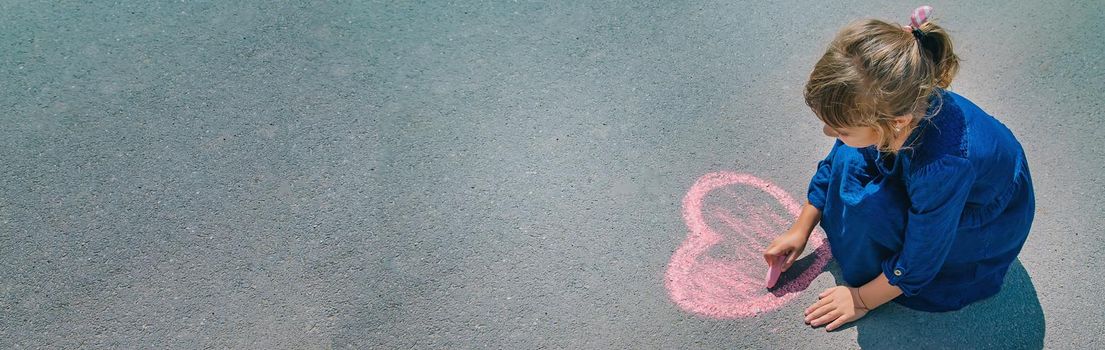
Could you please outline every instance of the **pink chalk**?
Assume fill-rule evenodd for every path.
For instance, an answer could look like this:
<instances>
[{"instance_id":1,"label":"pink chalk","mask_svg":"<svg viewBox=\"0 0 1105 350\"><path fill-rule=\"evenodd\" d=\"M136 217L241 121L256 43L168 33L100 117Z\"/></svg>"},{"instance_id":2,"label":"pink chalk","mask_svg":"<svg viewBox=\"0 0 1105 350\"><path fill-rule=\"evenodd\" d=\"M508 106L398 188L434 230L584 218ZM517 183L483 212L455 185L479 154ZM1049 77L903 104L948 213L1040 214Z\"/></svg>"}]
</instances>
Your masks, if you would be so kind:
<instances>
[{"instance_id":1,"label":"pink chalk","mask_svg":"<svg viewBox=\"0 0 1105 350\"><path fill-rule=\"evenodd\" d=\"M766 288L770 288L774 287L782 271L782 266L783 266L788 255L780 255L775 257L775 261L769 265L769 267L766 278L766 283L765 281Z\"/></svg>"}]
</instances>

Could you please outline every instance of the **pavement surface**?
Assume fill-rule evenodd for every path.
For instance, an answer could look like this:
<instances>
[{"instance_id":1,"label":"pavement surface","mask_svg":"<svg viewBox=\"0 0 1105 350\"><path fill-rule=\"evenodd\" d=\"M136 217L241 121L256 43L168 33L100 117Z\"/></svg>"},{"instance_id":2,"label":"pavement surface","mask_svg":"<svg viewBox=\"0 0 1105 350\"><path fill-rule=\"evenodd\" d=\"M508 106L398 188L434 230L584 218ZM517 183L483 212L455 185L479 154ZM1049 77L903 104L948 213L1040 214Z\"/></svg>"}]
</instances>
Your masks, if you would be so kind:
<instances>
[{"instance_id":1,"label":"pavement surface","mask_svg":"<svg viewBox=\"0 0 1105 350\"><path fill-rule=\"evenodd\" d=\"M689 236L683 213L685 195L704 174L729 172L754 175L800 200L817 163L833 144L800 96L814 63L836 31L851 20L872 17L904 23L916 3L828 1L780 2L557 2L197 1L48 2L0 1L0 235L0 348L292 348L1034 348L1085 349L1105 347L1105 310L1096 287L1105 276L1105 150L1105 3L1098 1L934 2L936 21L951 32L963 66L952 87L1009 126L1025 147L1035 181L1038 209L1032 233L1000 294L956 312L931 314L888 305L837 332L804 326L801 312L821 290L838 284L832 261L782 306L747 317L713 317L678 306L664 282L674 254Z\"/></svg>"}]
</instances>

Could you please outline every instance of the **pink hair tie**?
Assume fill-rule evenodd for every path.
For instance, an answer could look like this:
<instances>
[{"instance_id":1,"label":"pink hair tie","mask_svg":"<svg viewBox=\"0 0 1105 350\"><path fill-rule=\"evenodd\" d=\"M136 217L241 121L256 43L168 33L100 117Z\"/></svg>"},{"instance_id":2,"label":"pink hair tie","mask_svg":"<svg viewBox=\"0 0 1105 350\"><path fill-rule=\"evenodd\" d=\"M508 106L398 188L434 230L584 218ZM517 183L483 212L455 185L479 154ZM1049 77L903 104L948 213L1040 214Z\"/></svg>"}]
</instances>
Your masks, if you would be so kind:
<instances>
[{"instance_id":1,"label":"pink hair tie","mask_svg":"<svg viewBox=\"0 0 1105 350\"><path fill-rule=\"evenodd\" d=\"M927 21L933 10L931 6L925 5L919 7L912 11L910 18L911 20L911 28L918 29Z\"/></svg>"}]
</instances>

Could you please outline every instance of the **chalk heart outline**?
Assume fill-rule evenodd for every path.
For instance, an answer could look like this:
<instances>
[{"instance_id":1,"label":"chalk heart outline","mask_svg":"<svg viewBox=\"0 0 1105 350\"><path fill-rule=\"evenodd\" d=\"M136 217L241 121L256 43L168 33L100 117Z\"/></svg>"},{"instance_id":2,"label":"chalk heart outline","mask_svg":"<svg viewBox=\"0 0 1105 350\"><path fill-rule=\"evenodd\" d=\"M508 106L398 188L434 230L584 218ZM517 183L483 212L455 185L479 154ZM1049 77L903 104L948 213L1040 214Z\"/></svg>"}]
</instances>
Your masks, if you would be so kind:
<instances>
[{"instance_id":1,"label":"chalk heart outline","mask_svg":"<svg viewBox=\"0 0 1105 350\"><path fill-rule=\"evenodd\" d=\"M764 192L772 197L792 216L791 222L800 214L800 206L787 192L769 182L748 174L721 171L706 174L699 178L683 199L683 214L686 225L690 231L687 238L673 254L665 275L665 286L671 299L682 309L688 312L717 319L745 318L776 310L795 298L818 276L831 258L830 249L824 234L818 227L812 235L806 247L816 246L813 263L798 276L785 281L770 292L763 287L764 280L744 277L750 274L733 273L737 270L749 268L735 262L712 259L706 253L710 247L723 241L723 237L707 224L703 210L704 199L712 191L735 186L747 186ZM761 269L749 275L762 275L767 269L766 262ZM760 206L737 210L759 210Z\"/></svg>"}]
</instances>

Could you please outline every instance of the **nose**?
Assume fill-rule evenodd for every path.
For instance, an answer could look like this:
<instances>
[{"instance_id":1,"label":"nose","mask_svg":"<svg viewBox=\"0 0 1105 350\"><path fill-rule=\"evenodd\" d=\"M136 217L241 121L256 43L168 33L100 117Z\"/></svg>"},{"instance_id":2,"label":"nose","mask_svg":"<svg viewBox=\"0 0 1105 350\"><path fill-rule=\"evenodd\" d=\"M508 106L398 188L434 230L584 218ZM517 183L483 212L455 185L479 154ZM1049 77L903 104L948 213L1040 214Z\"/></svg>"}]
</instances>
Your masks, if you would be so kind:
<instances>
[{"instance_id":1,"label":"nose","mask_svg":"<svg viewBox=\"0 0 1105 350\"><path fill-rule=\"evenodd\" d=\"M823 131L826 136L833 137L835 138L840 136L832 129L832 128L827 125L823 126Z\"/></svg>"}]
</instances>

